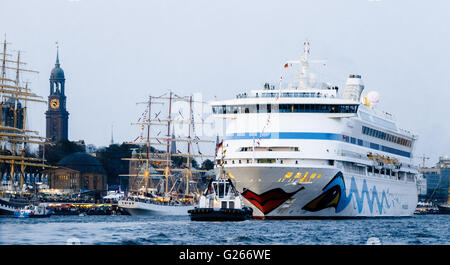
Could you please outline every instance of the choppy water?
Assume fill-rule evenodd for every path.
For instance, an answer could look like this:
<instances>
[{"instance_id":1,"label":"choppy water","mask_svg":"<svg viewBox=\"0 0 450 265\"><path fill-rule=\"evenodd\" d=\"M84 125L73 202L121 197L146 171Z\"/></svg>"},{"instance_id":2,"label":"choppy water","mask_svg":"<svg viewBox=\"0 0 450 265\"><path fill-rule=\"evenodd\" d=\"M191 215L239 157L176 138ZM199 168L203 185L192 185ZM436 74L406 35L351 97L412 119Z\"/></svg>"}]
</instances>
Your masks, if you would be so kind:
<instances>
[{"instance_id":1,"label":"choppy water","mask_svg":"<svg viewBox=\"0 0 450 265\"><path fill-rule=\"evenodd\" d=\"M28 219L0 218L0 244L65 244L79 240L81 244L143 244L147 245L158 244L212 244L216 245L231 244L262 244L267 245L280 244L335 245L333 244L355 245L366 244L367 240L374 237L378 238L381 243L392 245L429 244L450 245L450 215L425 215L405 218L387 218L340 220L272 220L268 221L252 220L241 222L193 222L187 217L143 217L121 216L56 216L40 219Z\"/></svg>"}]
</instances>

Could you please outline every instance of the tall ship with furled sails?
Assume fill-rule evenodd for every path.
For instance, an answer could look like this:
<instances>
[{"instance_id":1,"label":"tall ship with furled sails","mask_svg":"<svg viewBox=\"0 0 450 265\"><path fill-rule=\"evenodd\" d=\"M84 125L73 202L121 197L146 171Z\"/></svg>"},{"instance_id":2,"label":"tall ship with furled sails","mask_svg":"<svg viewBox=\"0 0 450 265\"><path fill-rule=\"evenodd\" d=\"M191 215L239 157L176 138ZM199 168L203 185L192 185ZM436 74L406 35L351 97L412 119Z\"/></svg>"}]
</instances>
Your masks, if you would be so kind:
<instances>
[{"instance_id":1,"label":"tall ship with furled sails","mask_svg":"<svg viewBox=\"0 0 450 265\"><path fill-rule=\"evenodd\" d=\"M23 73L37 73L37 71L31 70L25 68L26 63L22 61L20 50L14 55L8 48L6 37L2 44L2 49L0 53L1 74L0 78L0 172L1 176L0 197L0 215L13 215L15 211L37 201L36 195L32 193L24 183L28 168L32 167L47 168L44 158L34 157L28 151L31 145L35 145L42 146L48 143L46 138L39 136L38 132L26 128L28 116L27 113L30 102L35 102L46 103L41 96L34 93L28 86L28 82L24 82L22 77Z\"/></svg>"},{"instance_id":2,"label":"tall ship with furled sails","mask_svg":"<svg viewBox=\"0 0 450 265\"><path fill-rule=\"evenodd\" d=\"M255 90L237 95L235 99L211 102L212 111L216 118L227 119L226 133L216 160L219 164L223 160L225 170L243 197L245 204L252 207L254 217L266 219L306 218L340 218L394 216L412 216L417 204L416 176L419 170L413 161L413 149L417 136L406 130L400 128L392 115L377 108L378 95L375 91L363 94L364 86L360 75L350 74L343 89L329 83L319 83L308 70L310 63L323 63L323 61L309 61L310 48L309 42L305 42L303 52L298 60L286 62L285 69L299 64L299 70L295 75L294 81L284 84L282 78L277 86L266 83L263 89Z\"/></svg>"},{"instance_id":3,"label":"tall ship with furled sails","mask_svg":"<svg viewBox=\"0 0 450 265\"><path fill-rule=\"evenodd\" d=\"M180 96L170 91L168 95L156 96L150 96L148 102L139 102L148 106L137 123L131 123L141 127L141 135L128 144L140 146L137 150L133 151L132 157L124 159L130 161L130 174L122 175L130 178L129 192L126 197L118 202L118 206L131 215L188 215L188 210L193 209L196 204L200 194L195 175L207 171L193 168L193 158L198 157L209 157L201 153L199 143L212 141L200 139L195 133L195 124L201 122L194 122L193 103L200 103L194 100L192 96ZM175 137L174 131L175 125L181 125L186 133L186 137ZM184 103L184 107L174 112L173 104L178 102ZM176 143L184 143L186 147L185 153L177 149ZM158 105L162 105L168 112L163 111ZM162 147L162 151L157 148ZM194 154L194 145L196 149Z\"/></svg>"}]
</instances>

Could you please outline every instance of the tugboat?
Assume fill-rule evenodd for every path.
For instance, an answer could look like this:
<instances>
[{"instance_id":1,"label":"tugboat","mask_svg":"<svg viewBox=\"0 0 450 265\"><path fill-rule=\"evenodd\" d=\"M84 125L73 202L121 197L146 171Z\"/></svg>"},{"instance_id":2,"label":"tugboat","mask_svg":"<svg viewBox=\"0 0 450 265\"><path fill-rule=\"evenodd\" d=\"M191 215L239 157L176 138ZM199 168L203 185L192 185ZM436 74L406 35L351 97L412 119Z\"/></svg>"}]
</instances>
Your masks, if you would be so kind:
<instances>
[{"instance_id":1,"label":"tugboat","mask_svg":"<svg viewBox=\"0 0 450 265\"><path fill-rule=\"evenodd\" d=\"M36 218L49 217L53 213L51 210L47 210L45 206L46 205L37 205L39 206L33 205L28 205L21 209L14 212L14 217L19 218Z\"/></svg>"},{"instance_id":2,"label":"tugboat","mask_svg":"<svg viewBox=\"0 0 450 265\"><path fill-rule=\"evenodd\" d=\"M198 206L194 209L188 211L192 221L244 221L252 218L253 214L253 209L242 205L242 201L238 192L235 188L230 179L223 178L219 178L216 180L211 179L211 180L207 188L200 198Z\"/></svg>"}]
</instances>

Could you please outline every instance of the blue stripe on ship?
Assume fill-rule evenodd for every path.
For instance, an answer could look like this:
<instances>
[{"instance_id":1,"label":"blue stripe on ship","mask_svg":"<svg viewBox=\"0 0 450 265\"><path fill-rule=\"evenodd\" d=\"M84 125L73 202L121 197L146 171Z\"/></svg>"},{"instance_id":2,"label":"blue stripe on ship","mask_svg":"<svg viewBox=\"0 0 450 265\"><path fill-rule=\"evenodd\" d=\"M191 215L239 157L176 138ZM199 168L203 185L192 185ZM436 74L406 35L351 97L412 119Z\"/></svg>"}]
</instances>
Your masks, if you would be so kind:
<instances>
[{"instance_id":1,"label":"blue stripe on ship","mask_svg":"<svg viewBox=\"0 0 450 265\"><path fill-rule=\"evenodd\" d=\"M361 146L394 154L410 158L412 153L397 149L352 137L340 134L328 133L297 132L269 132L265 133L245 133L237 133L225 136L225 140L241 140L264 139L297 139L320 140L334 140L346 142Z\"/></svg>"}]
</instances>

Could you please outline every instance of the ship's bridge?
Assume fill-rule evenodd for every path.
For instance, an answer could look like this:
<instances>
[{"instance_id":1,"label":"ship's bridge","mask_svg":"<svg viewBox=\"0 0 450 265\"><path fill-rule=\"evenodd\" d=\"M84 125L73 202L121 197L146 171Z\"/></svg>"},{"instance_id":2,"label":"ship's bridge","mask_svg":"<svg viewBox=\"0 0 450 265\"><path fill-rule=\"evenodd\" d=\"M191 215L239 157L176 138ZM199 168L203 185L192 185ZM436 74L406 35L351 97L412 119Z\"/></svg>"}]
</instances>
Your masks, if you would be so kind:
<instances>
[{"instance_id":1,"label":"ship's bridge","mask_svg":"<svg viewBox=\"0 0 450 265\"><path fill-rule=\"evenodd\" d=\"M263 90L253 90L248 94L246 93L238 94L235 99L211 102L213 114L219 117L224 117L233 116L236 114L259 113L327 113L333 116L346 117L356 115L358 107L360 103L351 99L341 98L337 97L337 87L328 87L328 89L319 89L315 88L303 89L279 89L271 88L267 85Z\"/></svg>"},{"instance_id":2,"label":"ship's bridge","mask_svg":"<svg viewBox=\"0 0 450 265\"><path fill-rule=\"evenodd\" d=\"M291 87L286 89L276 88L275 86L268 83L264 83L264 89L255 90L251 90L249 94L245 93L241 93L235 96L237 99L242 98L304 98L337 98L338 86L331 86L322 82L320 89L314 87L299 89L296 87Z\"/></svg>"}]
</instances>

